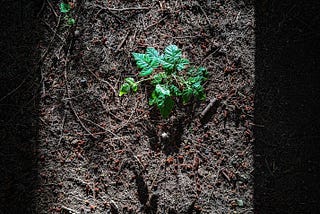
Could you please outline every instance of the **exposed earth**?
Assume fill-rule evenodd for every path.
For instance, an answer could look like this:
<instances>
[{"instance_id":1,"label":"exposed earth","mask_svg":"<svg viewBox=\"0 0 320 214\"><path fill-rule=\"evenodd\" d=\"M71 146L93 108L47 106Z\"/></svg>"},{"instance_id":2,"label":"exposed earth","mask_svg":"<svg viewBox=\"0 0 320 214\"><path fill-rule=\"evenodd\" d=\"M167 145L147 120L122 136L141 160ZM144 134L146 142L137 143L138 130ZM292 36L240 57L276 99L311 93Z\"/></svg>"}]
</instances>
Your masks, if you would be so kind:
<instances>
[{"instance_id":1,"label":"exposed earth","mask_svg":"<svg viewBox=\"0 0 320 214\"><path fill-rule=\"evenodd\" d=\"M255 6L253 1L186 1L174 0L170 1L134 0L127 1L73 0L68 17L59 10L60 1L24 1L8 4L0 3L2 23L1 36L5 42L1 44L1 66L5 71L0 78L1 134L0 156L1 160L0 213L276 213L271 200L275 195L270 182L278 172L274 160L268 160L277 150L254 145L256 137L263 143L269 131L277 128L284 129L275 117L283 118L283 111L268 118L274 100L278 99L273 87L262 83L268 76L263 73L256 75L255 65L265 72L265 62L256 51ZM210 75L204 86L207 97L205 101L194 101L184 106L179 100L169 118L163 119L156 108L148 105L150 94L150 84L143 84L136 94L118 97L119 89L125 77L138 78L138 70L132 56L133 52L144 52L148 46L161 50L171 44L176 44L193 65L206 67ZM213 99L217 100L204 117L200 116ZM282 166L287 166L292 159L289 153ZM295 166L290 169L280 169L290 174ZM277 197L286 196L285 192L280 191ZM273 203L284 209L284 203ZM259 14L265 12L262 4ZM69 18L74 19L75 23L68 23ZM260 33L265 32L263 28L258 28ZM279 102L278 107L287 105Z\"/></svg>"}]
</instances>

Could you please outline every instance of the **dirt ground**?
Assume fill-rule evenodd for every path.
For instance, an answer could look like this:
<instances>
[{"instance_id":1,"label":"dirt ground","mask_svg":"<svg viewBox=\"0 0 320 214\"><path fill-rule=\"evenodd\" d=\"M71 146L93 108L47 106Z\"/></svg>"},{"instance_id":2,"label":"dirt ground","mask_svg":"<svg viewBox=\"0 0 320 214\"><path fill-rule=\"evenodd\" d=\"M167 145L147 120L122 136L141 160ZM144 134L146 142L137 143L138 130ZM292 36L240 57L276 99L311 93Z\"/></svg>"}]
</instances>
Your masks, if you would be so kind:
<instances>
[{"instance_id":1,"label":"dirt ground","mask_svg":"<svg viewBox=\"0 0 320 214\"><path fill-rule=\"evenodd\" d=\"M70 14L77 22L70 27L59 9L59 1L46 1L42 4L24 2L30 10L34 9L32 26L21 25L24 29L16 36L26 35L34 39L26 38L29 50L33 46L33 52L24 57L31 64L26 66L21 62L22 67L38 71L33 75L16 76L18 84L8 88L3 97L18 87L12 94L23 96L31 108L14 110L15 95L12 102L5 99L6 112L18 112L16 121L23 121L20 128L15 123L14 128L20 129L19 140L12 139L2 148L12 148L7 153L21 157L26 166L20 166L21 162L10 162L14 157L4 157L18 172L10 174L11 169L4 169L6 176L4 194L1 198L4 213L10 213L15 203L21 204L15 212L43 213L252 213L254 208L253 199L253 140L254 86L255 82L254 61L255 35L254 6L251 1L164 1L122 1L76 0ZM206 67L210 75L204 87L208 98L203 102L196 101L186 106L178 104L168 119L162 119L157 109L148 106L149 86L145 83L136 95L119 97L118 92L123 79L128 76L137 77L138 71L132 57L132 52L144 52L147 46L162 50L169 44L176 44L194 65ZM204 118L198 117L213 97L219 100ZM5 124L4 133L18 133ZM160 137L164 132L170 136L167 140ZM5 64L13 66L17 61L10 61ZM30 115L25 121L19 115ZM17 173L22 181L13 178ZM20 106L26 102L22 101L15 105ZM20 14L29 14L23 10ZM5 117L2 121L11 121ZM13 56L20 56L15 51ZM11 43L5 45L12 48Z\"/></svg>"},{"instance_id":2,"label":"dirt ground","mask_svg":"<svg viewBox=\"0 0 320 214\"><path fill-rule=\"evenodd\" d=\"M243 1L76 1L71 13L76 20L76 25L69 27L55 2L46 3L41 13L43 18L41 23L45 25L45 35L39 45L43 59L41 70L42 80L39 113L40 117L38 153L39 163L39 186L34 194L38 201L37 212L58 212L133 213L250 213L253 208L253 179L251 174L253 169L252 145L254 66L254 8L252 4ZM125 76L137 77L138 72L132 57L132 52L143 52L148 46L161 50L169 44L175 44L180 47L187 58L196 65L200 65L208 68L209 78L205 85L207 100L203 102L196 102L186 106L178 105L168 119L162 119L157 111L148 105L148 85L144 85L136 95L122 97L118 96L119 87ZM198 115L209 103L212 98L220 100L208 115L201 120ZM169 140L163 140L160 135L164 132L169 135Z\"/></svg>"},{"instance_id":3,"label":"dirt ground","mask_svg":"<svg viewBox=\"0 0 320 214\"><path fill-rule=\"evenodd\" d=\"M320 2L312 4L301 1L285 1L265 0L261 1L239 0L198 1L194 0L131 0L125 1L73 0L70 17L75 19L75 24L70 26L59 8L60 0L23 0L19 1L1 0L0 6L0 214L23 213L239 213L318 213L320 190L319 138L320 120L318 114L320 108L319 95L319 50ZM178 103L168 119L162 119L157 109L149 106L150 85L143 84L136 95L118 97L119 88L125 77L137 78L138 71L131 52L144 52L147 46L162 50L169 44L176 44L194 65L206 67L210 75L204 86L207 96L204 102L195 101L187 105ZM214 97L218 100L203 119L199 116ZM167 140L161 137L164 132L168 135Z\"/></svg>"}]
</instances>

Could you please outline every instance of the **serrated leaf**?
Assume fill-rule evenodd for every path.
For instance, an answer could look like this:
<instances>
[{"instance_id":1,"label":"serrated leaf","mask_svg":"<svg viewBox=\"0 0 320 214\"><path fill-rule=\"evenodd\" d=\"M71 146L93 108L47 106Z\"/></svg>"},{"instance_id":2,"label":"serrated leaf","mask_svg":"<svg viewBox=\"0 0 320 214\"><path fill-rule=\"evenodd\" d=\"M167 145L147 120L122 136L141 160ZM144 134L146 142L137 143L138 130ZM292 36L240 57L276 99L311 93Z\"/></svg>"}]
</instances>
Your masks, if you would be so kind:
<instances>
[{"instance_id":1,"label":"serrated leaf","mask_svg":"<svg viewBox=\"0 0 320 214\"><path fill-rule=\"evenodd\" d=\"M203 67L199 67L197 70L198 75L200 75L204 77L205 77L209 74L208 73L207 69Z\"/></svg>"},{"instance_id":2,"label":"serrated leaf","mask_svg":"<svg viewBox=\"0 0 320 214\"><path fill-rule=\"evenodd\" d=\"M158 107L163 118L167 118L172 110L174 106L174 102L171 97L166 97L162 106L163 107L159 107L158 105Z\"/></svg>"},{"instance_id":3,"label":"serrated leaf","mask_svg":"<svg viewBox=\"0 0 320 214\"><path fill-rule=\"evenodd\" d=\"M192 86L193 88L193 94L197 99L201 100L205 100L206 96L204 92L204 89L200 83L197 83Z\"/></svg>"},{"instance_id":4,"label":"serrated leaf","mask_svg":"<svg viewBox=\"0 0 320 214\"><path fill-rule=\"evenodd\" d=\"M188 71L188 75L193 76L194 76L196 69L195 67L191 67Z\"/></svg>"},{"instance_id":5,"label":"serrated leaf","mask_svg":"<svg viewBox=\"0 0 320 214\"><path fill-rule=\"evenodd\" d=\"M60 12L63 13L68 13L71 9L71 5L67 3L62 3L64 2L60 3Z\"/></svg>"},{"instance_id":6,"label":"serrated leaf","mask_svg":"<svg viewBox=\"0 0 320 214\"><path fill-rule=\"evenodd\" d=\"M181 58L176 66L177 70L180 71L184 69L186 65L188 65L190 63L188 59L182 58Z\"/></svg>"},{"instance_id":7,"label":"serrated leaf","mask_svg":"<svg viewBox=\"0 0 320 214\"><path fill-rule=\"evenodd\" d=\"M139 73L139 76L143 77L144 76L150 75L153 71L153 68L149 67L145 68Z\"/></svg>"},{"instance_id":8,"label":"serrated leaf","mask_svg":"<svg viewBox=\"0 0 320 214\"><path fill-rule=\"evenodd\" d=\"M134 53L132 54L134 58L136 61L136 63L138 67L139 68L143 69L148 67L151 61L151 59L148 55L139 53Z\"/></svg>"},{"instance_id":9,"label":"serrated leaf","mask_svg":"<svg viewBox=\"0 0 320 214\"><path fill-rule=\"evenodd\" d=\"M150 75L153 71L153 69L158 67L159 66L159 62L158 59L154 58L153 58L147 54L133 53L133 56L136 61L137 67L143 70L138 74L141 76L145 76Z\"/></svg>"},{"instance_id":10,"label":"serrated leaf","mask_svg":"<svg viewBox=\"0 0 320 214\"><path fill-rule=\"evenodd\" d=\"M183 104L185 104L189 102L193 93L193 92L192 88L187 88L182 91L182 96Z\"/></svg>"},{"instance_id":11,"label":"serrated leaf","mask_svg":"<svg viewBox=\"0 0 320 214\"><path fill-rule=\"evenodd\" d=\"M178 61L181 57L182 53L180 49L175 45L169 45L169 46L165 48L164 55L165 53L164 57L166 62L174 63L178 62Z\"/></svg>"},{"instance_id":12,"label":"serrated leaf","mask_svg":"<svg viewBox=\"0 0 320 214\"><path fill-rule=\"evenodd\" d=\"M170 96L170 90L163 85L157 84L155 88L155 92L161 95L168 96Z\"/></svg>"},{"instance_id":13,"label":"serrated leaf","mask_svg":"<svg viewBox=\"0 0 320 214\"><path fill-rule=\"evenodd\" d=\"M146 54L152 59L157 59L158 61L159 57L159 53L156 49L152 47L148 47L146 50Z\"/></svg>"},{"instance_id":14,"label":"serrated leaf","mask_svg":"<svg viewBox=\"0 0 320 214\"><path fill-rule=\"evenodd\" d=\"M162 73L159 73L153 76L153 80L151 81L153 85L154 84L160 84L164 78L167 78L167 75L165 73L161 72Z\"/></svg>"},{"instance_id":15,"label":"serrated leaf","mask_svg":"<svg viewBox=\"0 0 320 214\"><path fill-rule=\"evenodd\" d=\"M121 87L120 89L119 96L121 96L129 93L130 91L130 85L128 83L124 83Z\"/></svg>"},{"instance_id":16,"label":"serrated leaf","mask_svg":"<svg viewBox=\"0 0 320 214\"><path fill-rule=\"evenodd\" d=\"M175 65L172 63L168 63L170 62L165 61L165 59L161 60L160 59L160 63L167 73L170 74L174 68Z\"/></svg>"},{"instance_id":17,"label":"serrated leaf","mask_svg":"<svg viewBox=\"0 0 320 214\"><path fill-rule=\"evenodd\" d=\"M169 88L171 92L171 94L173 94L175 96L181 96L182 93L181 92L178 87L177 87L174 85L170 85Z\"/></svg>"}]
</instances>

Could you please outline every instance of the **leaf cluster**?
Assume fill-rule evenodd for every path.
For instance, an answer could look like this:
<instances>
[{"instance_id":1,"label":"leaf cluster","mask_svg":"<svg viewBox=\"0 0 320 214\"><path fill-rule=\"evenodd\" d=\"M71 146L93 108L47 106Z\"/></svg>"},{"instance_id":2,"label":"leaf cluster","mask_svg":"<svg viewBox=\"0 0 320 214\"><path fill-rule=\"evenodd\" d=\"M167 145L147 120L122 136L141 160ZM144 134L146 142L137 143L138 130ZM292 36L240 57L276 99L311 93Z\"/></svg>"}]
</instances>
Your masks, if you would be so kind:
<instances>
[{"instance_id":1,"label":"leaf cluster","mask_svg":"<svg viewBox=\"0 0 320 214\"><path fill-rule=\"evenodd\" d=\"M137 92L140 83L149 80L154 87L154 89L149 100L149 105L153 105L157 106L161 114L165 118L167 118L174 107L175 97L181 97L183 104L186 104L194 97L203 101L206 97L203 85L207 78L207 70L202 67L197 68L189 66L188 71L186 68L190 63L188 59L183 58L181 50L175 45L169 45L165 49L163 54L159 53L154 47L148 47L145 53L134 53L132 54L136 62L137 67L140 69L139 76L143 78L137 82L131 77L126 78L120 89L119 96L127 94L131 91L133 92Z\"/></svg>"},{"instance_id":2,"label":"leaf cluster","mask_svg":"<svg viewBox=\"0 0 320 214\"><path fill-rule=\"evenodd\" d=\"M60 5L60 12L66 15L63 17L65 18L68 25L70 25L70 26L75 24L75 19L69 16L69 12L70 13L72 8L70 4L69 3L61 2Z\"/></svg>"}]
</instances>

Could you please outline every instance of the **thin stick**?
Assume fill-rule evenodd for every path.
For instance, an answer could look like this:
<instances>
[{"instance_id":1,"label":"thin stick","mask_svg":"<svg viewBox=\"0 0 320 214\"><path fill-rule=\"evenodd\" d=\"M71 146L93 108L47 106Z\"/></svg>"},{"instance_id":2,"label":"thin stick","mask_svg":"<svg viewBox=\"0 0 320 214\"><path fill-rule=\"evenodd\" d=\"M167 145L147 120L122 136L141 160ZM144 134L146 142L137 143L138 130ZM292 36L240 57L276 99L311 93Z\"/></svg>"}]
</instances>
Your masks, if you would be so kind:
<instances>
[{"instance_id":1,"label":"thin stick","mask_svg":"<svg viewBox=\"0 0 320 214\"><path fill-rule=\"evenodd\" d=\"M18 85L18 86L6 95L0 99L0 102L7 98L7 97L11 95L15 92L25 83L28 76Z\"/></svg>"},{"instance_id":2,"label":"thin stick","mask_svg":"<svg viewBox=\"0 0 320 214\"><path fill-rule=\"evenodd\" d=\"M136 10L149 10L152 8L150 7L136 7L122 8L112 8L106 7L109 9L107 10L114 11L121 11Z\"/></svg>"},{"instance_id":3,"label":"thin stick","mask_svg":"<svg viewBox=\"0 0 320 214\"><path fill-rule=\"evenodd\" d=\"M129 35L131 31L129 30L121 42L118 46L115 52L117 52L115 53L119 52L120 48L123 46Z\"/></svg>"},{"instance_id":4,"label":"thin stick","mask_svg":"<svg viewBox=\"0 0 320 214\"><path fill-rule=\"evenodd\" d=\"M71 213L78 214L79 212L70 208L63 206L62 205L61 209L65 210Z\"/></svg>"},{"instance_id":5,"label":"thin stick","mask_svg":"<svg viewBox=\"0 0 320 214\"><path fill-rule=\"evenodd\" d=\"M212 98L210 101L210 102L202 112L201 111L200 117L203 118L213 106L217 101L217 99L216 98Z\"/></svg>"},{"instance_id":6,"label":"thin stick","mask_svg":"<svg viewBox=\"0 0 320 214\"><path fill-rule=\"evenodd\" d=\"M58 16L54 8L49 0L47 0L47 2L55 16L55 17L59 17Z\"/></svg>"},{"instance_id":7,"label":"thin stick","mask_svg":"<svg viewBox=\"0 0 320 214\"><path fill-rule=\"evenodd\" d=\"M104 80L100 78L90 70L88 66L86 64L83 58L81 58L82 61L87 70L94 76L97 80L107 84L113 91L114 93L115 96L117 93L115 89L109 82Z\"/></svg>"},{"instance_id":8,"label":"thin stick","mask_svg":"<svg viewBox=\"0 0 320 214\"><path fill-rule=\"evenodd\" d=\"M50 49L53 42L57 34L57 31L60 25L61 17L61 16L60 14L58 21L58 23L57 23L55 31L46 50L45 52L38 62L38 65L40 65L47 55L49 51L49 49Z\"/></svg>"},{"instance_id":9,"label":"thin stick","mask_svg":"<svg viewBox=\"0 0 320 214\"><path fill-rule=\"evenodd\" d=\"M200 9L204 15L206 19L207 23L207 24L211 25L211 23L206 13L202 7L201 6L199 2L200 1L197 1L197 5Z\"/></svg>"},{"instance_id":10,"label":"thin stick","mask_svg":"<svg viewBox=\"0 0 320 214\"><path fill-rule=\"evenodd\" d=\"M169 17L167 16L165 16L165 17L161 19L157 22L146 27L144 30L147 30L152 27L157 25Z\"/></svg>"},{"instance_id":11,"label":"thin stick","mask_svg":"<svg viewBox=\"0 0 320 214\"><path fill-rule=\"evenodd\" d=\"M75 110L73 106L73 104L70 98L70 93L68 88L67 71L68 64L67 61L65 66L64 73L66 87L67 95L69 99L67 100L72 111L76 117L78 121L82 127L88 134L94 138L96 138L90 131L83 123L82 121ZM66 60L68 60L67 58Z\"/></svg>"},{"instance_id":12,"label":"thin stick","mask_svg":"<svg viewBox=\"0 0 320 214\"><path fill-rule=\"evenodd\" d=\"M61 145L60 144L63 138L64 133L63 130L64 132L65 120L66 116L66 112L64 112L62 123L61 132L60 133L60 137L57 145Z\"/></svg>"},{"instance_id":13,"label":"thin stick","mask_svg":"<svg viewBox=\"0 0 320 214\"><path fill-rule=\"evenodd\" d=\"M126 21L126 20L112 12L108 7L105 7L97 4L96 6L100 8L102 10L106 10L109 14L113 16L119 21Z\"/></svg>"}]
</instances>

